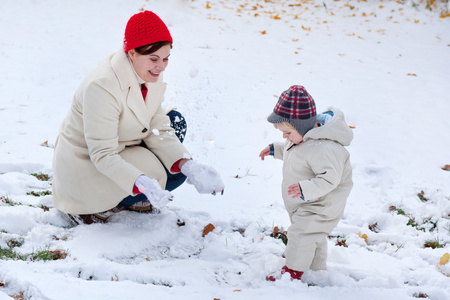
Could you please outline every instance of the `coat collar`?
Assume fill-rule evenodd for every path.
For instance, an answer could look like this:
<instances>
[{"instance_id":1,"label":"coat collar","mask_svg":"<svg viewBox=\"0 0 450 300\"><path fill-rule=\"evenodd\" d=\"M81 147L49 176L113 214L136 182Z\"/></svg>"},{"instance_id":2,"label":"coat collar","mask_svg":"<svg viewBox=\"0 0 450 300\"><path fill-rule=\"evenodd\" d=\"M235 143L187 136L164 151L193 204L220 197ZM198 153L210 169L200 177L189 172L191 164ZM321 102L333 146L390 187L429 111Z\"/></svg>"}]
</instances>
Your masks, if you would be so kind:
<instances>
[{"instance_id":1,"label":"coat collar","mask_svg":"<svg viewBox=\"0 0 450 300\"><path fill-rule=\"evenodd\" d=\"M148 129L151 118L149 112L156 110L155 106L157 107L161 104L165 90L165 85L162 81L162 75L156 83L145 83L148 89L146 101L143 100L139 79L128 57L122 48L111 57L111 66L119 82L121 90L125 92L128 90L126 101L127 105L142 125Z\"/></svg>"}]
</instances>

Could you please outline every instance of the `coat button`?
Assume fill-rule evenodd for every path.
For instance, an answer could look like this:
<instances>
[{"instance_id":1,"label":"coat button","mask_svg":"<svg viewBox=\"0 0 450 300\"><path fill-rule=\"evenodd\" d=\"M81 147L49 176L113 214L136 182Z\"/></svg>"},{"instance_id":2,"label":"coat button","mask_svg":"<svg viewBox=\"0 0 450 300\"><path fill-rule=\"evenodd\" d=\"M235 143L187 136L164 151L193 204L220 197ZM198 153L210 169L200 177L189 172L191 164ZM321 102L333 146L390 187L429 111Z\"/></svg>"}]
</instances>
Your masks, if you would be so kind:
<instances>
[{"instance_id":1,"label":"coat button","mask_svg":"<svg viewBox=\"0 0 450 300\"><path fill-rule=\"evenodd\" d=\"M147 127L146 129L145 127L142 131L142 133L144 133L148 131Z\"/></svg>"}]
</instances>

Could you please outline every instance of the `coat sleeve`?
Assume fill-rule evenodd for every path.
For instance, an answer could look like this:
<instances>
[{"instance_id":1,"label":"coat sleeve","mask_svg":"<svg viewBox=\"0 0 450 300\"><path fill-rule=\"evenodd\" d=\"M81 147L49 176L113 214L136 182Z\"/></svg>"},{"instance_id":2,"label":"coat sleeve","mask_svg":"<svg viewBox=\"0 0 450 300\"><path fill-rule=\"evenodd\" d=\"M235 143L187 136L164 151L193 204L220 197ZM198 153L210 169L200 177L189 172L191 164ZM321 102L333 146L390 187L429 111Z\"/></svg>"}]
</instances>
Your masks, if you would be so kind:
<instances>
[{"instance_id":1,"label":"coat sleeve","mask_svg":"<svg viewBox=\"0 0 450 300\"><path fill-rule=\"evenodd\" d=\"M341 156L344 154L335 147L318 147L315 152L308 160L315 177L311 179L299 181L305 201L310 201L321 197L329 193L338 186L341 181L344 169L345 159Z\"/></svg>"},{"instance_id":2,"label":"coat sleeve","mask_svg":"<svg viewBox=\"0 0 450 300\"><path fill-rule=\"evenodd\" d=\"M284 159L284 149L285 143L281 142L275 142L274 144L273 142L274 152L274 158L282 160Z\"/></svg>"},{"instance_id":3,"label":"coat sleeve","mask_svg":"<svg viewBox=\"0 0 450 300\"><path fill-rule=\"evenodd\" d=\"M83 99L83 118L85 138L91 161L98 170L131 195L135 180L144 172L122 159L118 152L119 141L118 132L119 120L121 108L119 102L106 90L97 84L93 83L87 87Z\"/></svg>"},{"instance_id":4,"label":"coat sleeve","mask_svg":"<svg viewBox=\"0 0 450 300\"><path fill-rule=\"evenodd\" d=\"M170 120L160 105L150 121L150 133L144 140L145 143L149 150L156 155L163 164L167 170L170 170L174 163L183 158L190 159L191 157L187 150L179 140L175 133L174 129L170 125Z\"/></svg>"}]
</instances>

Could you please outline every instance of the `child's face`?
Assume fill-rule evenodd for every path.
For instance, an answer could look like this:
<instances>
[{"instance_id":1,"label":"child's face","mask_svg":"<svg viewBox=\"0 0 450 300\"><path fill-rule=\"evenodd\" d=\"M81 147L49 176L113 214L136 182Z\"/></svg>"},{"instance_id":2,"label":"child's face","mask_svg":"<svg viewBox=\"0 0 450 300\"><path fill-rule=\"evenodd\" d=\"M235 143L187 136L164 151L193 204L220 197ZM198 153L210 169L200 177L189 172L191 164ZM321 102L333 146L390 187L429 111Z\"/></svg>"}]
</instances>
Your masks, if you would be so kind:
<instances>
[{"instance_id":1,"label":"child's face","mask_svg":"<svg viewBox=\"0 0 450 300\"><path fill-rule=\"evenodd\" d=\"M303 136L299 134L297 130L289 128L281 128L283 129L279 129L283 132L283 138L287 139L294 144L298 144L303 141Z\"/></svg>"}]
</instances>

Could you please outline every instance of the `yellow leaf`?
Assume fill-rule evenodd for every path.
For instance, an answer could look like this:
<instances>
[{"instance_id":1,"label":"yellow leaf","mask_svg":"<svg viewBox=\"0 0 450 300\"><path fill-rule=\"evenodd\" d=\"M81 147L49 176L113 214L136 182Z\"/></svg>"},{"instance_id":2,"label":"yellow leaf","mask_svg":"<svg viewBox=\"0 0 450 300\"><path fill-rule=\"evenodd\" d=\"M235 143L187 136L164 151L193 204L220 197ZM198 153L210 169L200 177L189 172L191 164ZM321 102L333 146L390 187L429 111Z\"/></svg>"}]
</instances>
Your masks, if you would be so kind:
<instances>
[{"instance_id":1,"label":"yellow leaf","mask_svg":"<svg viewBox=\"0 0 450 300\"><path fill-rule=\"evenodd\" d=\"M273 19L279 20L280 19L281 19L278 14L274 16Z\"/></svg>"},{"instance_id":2,"label":"yellow leaf","mask_svg":"<svg viewBox=\"0 0 450 300\"><path fill-rule=\"evenodd\" d=\"M414 23L419 23L419 20L416 20L415 18Z\"/></svg>"},{"instance_id":3,"label":"yellow leaf","mask_svg":"<svg viewBox=\"0 0 450 300\"><path fill-rule=\"evenodd\" d=\"M368 237L367 234L361 234L361 231L360 233L359 231L358 236L364 239L367 245L368 241Z\"/></svg>"},{"instance_id":4,"label":"yellow leaf","mask_svg":"<svg viewBox=\"0 0 450 300\"><path fill-rule=\"evenodd\" d=\"M416 74L412 73L408 73L407 76L418 76Z\"/></svg>"},{"instance_id":5,"label":"yellow leaf","mask_svg":"<svg viewBox=\"0 0 450 300\"><path fill-rule=\"evenodd\" d=\"M212 7L209 5L209 1L206 5L206 8L209 9Z\"/></svg>"},{"instance_id":6,"label":"yellow leaf","mask_svg":"<svg viewBox=\"0 0 450 300\"><path fill-rule=\"evenodd\" d=\"M305 30L309 31L312 29L310 27L306 27L302 25L302 29Z\"/></svg>"},{"instance_id":7,"label":"yellow leaf","mask_svg":"<svg viewBox=\"0 0 450 300\"><path fill-rule=\"evenodd\" d=\"M298 39L293 38L292 41L294 42L298 42L300 40Z\"/></svg>"},{"instance_id":8,"label":"yellow leaf","mask_svg":"<svg viewBox=\"0 0 450 300\"><path fill-rule=\"evenodd\" d=\"M264 30L259 32L262 34L266 34L266 31Z\"/></svg>"},{"instance_id":9,"label":"yellow leaf","mask_svg":"<svg viewBox=\"0 0 450 300\"><path fill-rule=\"evenodd\" d=\"M444 254L440 259L439 265L442 266L449 262L450 256L448 252Z\"/></svg>"}]
</instances>

